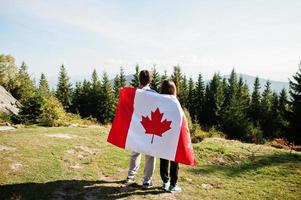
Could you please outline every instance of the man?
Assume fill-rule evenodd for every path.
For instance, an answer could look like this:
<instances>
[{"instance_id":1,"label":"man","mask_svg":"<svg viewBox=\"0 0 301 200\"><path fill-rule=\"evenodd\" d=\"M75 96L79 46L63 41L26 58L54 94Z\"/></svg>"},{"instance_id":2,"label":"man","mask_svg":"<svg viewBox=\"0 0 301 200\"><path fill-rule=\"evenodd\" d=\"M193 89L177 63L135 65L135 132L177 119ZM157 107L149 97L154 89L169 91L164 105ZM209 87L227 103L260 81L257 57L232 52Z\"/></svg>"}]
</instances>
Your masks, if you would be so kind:
<instances>
[{"instance_id":1,"label":"man","mask_svg":"<svg viewBox=\"0 0 301 200\"><path fill-rule=\"evenodd\" d=\"M144 174L143 187L148 188L152 186L152 177L155 167L155 163L156 159L153 156L145 155L145 161ZM135 175L138 171L140 166L141 157L141 153L133 152L131 152L131 156L130 161L128 174L127 179L127 183L131 183L135 181ZM154 90L150 89L151 79L151 75L149 71L147 70L141 70L139 74L139 86L138 88L152 92L156 92Z\"/></svg>"}]
</instances>

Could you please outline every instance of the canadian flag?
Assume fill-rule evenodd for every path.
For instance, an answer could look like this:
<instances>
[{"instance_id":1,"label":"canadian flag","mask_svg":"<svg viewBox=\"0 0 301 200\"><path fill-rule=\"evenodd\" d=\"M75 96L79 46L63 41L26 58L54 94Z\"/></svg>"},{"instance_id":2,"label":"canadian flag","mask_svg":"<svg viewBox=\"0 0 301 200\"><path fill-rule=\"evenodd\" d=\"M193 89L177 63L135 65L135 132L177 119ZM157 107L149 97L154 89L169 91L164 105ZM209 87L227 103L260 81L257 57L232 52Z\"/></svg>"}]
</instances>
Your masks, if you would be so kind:
<instances>
[{"instance_id":1,"label":"canadian flag","mask_svg":"<svg viewBox=\"0 0 301 200\"><path fill-rule=\"evenodd\" d=\"M189 131L186 118L179 102L175 96L171 95L164 95L141 89L126 87L121 90L118 105L110 132L107 141L121 148L129 149L129 150L181 163L188 165L195 165L196 161L194 155Z\"/></svg>"}]
</instances>

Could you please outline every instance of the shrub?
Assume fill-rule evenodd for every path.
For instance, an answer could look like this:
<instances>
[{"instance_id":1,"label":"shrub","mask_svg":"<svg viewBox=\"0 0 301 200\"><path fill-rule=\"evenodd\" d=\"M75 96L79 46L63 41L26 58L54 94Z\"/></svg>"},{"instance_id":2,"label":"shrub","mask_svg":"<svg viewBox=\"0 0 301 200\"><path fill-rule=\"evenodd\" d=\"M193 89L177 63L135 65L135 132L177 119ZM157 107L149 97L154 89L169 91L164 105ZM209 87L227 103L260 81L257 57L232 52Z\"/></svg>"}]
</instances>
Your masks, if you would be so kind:
<instances>
[{"instance_id":1,"label":"shrub","mask_svg":"<svg viewBox=\"0 0 301 200\"><path fill-rule=\"evenodd\" d=\"M261 144L263 144L265 142L263 136L263 131L258 127L252 126L249 133L248 138L248 140L254 143Z\"/></svg>"},{"instance_id":2,"label":"shrub","mask_svg":"<svg viewBox=\"0 0 301 200\"><path fill-rule=\"evenodd\" d=\"M252 133L253 126L251 122L246 118L242 115L233 113L235 114L232 115L228 114L223 116L223 120L221 129L227 136L227 138L232 139L239 139L245 141L249 141L250 137L249 138L250 133Z\"/></svg>"},{"instance_id":3,"label":"shrub","mask_svg":"<svg viewBox=\"0 0 301 200\"><path fill-rule=\"evenodd\" d=\"M184 109L184 113L186 117L188 126L190 132L192 143L196 143L200 142L206 137L208 137L207 133L203 131L202 132L201 126L197 123L193 123L191 119L190 115L187 109L185 107Z\"/></svg>"},{"instance_id":4,"label":"shrub","mask_svg":"<svg viewBox=\"0 0 301 200\"><path fill-rule=\"evenodd\" d=\"M1 124L6 123L12 123L11 117L12 116L6 113L0 112L0 122Z\"/></svg>"},{"instance_id":5,"label":"shrub","mask_svg":"<svg viewBox=\"0 0 301 200\"><path fill-rule=\"evenodd\" d=\"M65 117L66 115L63 106L57 98L52 95L51 95L47 97L49 98L43 98L43 103L41 107L41 113L39 117L38 116L38 121L41 125L48 126L59 126L64 124Z\"/></svg>"},{"instance_id":6,"label":"shrub","mask_svg":"<svg viewBox=\"0 0 301 200\"><path fill-rule=\"evenodd\" d=\"M193 123L192 126L191 135L192 143L198 143L205 139L207 136L208 138L208 133L203 131L198 123Z\"/></svg>"},{"instance_id":7,"label":"shrub","mask_svg":"<svg viewBox=\"0 0 301 200\"><path fill-rule=\"evenodd\" d=\"M18 124L22 123L22 120L20 115L13 114L13 116L12 114L10 118L13 124Z\"/></svg>"},{"instance_id":8,"label":"shrub","mask_svg":"<svg viewBox=\"0 0 301 200\"><path fill-rule=\"evenodd\" d=\"M82 119L80 115L79 114L67 113L66 113L64 126L65 125L77 124L82 125L93 125L97 124L97 119L95 118L90 117Z\"/></svg>"},{"instance_id":9,"label":"shrub","mask_svg":"<svg viewBox=\"0 0 301 200\"><path fill-rule=\"evenodd\" d=\"M183 110L186 118L187 120L187 124L190 131L191 131L192 126L192 122L191 117L189 112L185 107Z\"/></svg>"},{"instance_id":10,"label":"shrub","mask_svg":"<svg viewBox=\"0 0 301 200\"><path fill-rule=\"evenodd\" d=\"M13 121L16 123L23 123L27 125L36 124L47 126L67 126L72 124L89 125L96 124L96 119L83 119L78 115L70 113L66 113L60 101L53 95L42 96L38 93L32 97L25 101L20 111L19 116L13 116Z\"/></svg>"},{"instance_id":11,"label":"shrub","mask_svg":"<svg viewBox=\"0 0 301 200\"><path fill-rule=\"evenodd\" d=\"M208 137L220 137L225 138L225 134L222 132L218 130L217 130L214 126L210 128L208 133Z\"/></svg>"}]
</instances>

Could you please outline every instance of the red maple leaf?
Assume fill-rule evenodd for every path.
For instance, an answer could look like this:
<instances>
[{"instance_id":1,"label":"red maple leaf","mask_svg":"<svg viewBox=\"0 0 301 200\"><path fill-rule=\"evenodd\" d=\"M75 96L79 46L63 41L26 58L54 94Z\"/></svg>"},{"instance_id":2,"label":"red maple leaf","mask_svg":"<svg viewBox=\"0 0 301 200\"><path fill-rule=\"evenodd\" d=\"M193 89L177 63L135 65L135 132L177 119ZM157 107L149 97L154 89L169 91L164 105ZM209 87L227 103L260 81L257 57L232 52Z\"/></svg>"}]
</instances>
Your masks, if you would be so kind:
<instances>
[{"instance_id":1,"label":"red maple leaf","mask_svg":"<svg viewBox=\"0 0 301 200\"><path fill-rule=\"evenodd\" d=\"M162 137L163 133L164 133L170 129L171 129L170 124L171 126L171 121L167 121L165 118L165 120L161 122L161 121L163 117L164 113L161 113L159 108L157 108L154 113L152 110L151 115L151 119L147 116L142 116L142 120L141 123L143 126L145 130L145 134L153 134L151 142L151 144L153 143L154 135L156 135Z\"/></svg>"}]
</instances>

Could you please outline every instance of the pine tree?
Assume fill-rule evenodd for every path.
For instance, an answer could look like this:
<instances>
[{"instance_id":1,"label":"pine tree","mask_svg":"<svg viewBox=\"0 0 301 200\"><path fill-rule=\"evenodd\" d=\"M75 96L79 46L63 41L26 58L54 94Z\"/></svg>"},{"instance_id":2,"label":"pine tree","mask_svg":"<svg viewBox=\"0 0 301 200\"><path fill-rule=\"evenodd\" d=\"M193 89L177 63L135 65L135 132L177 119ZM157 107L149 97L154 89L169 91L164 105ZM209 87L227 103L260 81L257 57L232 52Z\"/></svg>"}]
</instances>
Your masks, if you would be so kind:
<instances>
[{"instance_id":1,"label":"pine tree","mask_svg":"<svg viewBox=\"0 0 301 200\"><path fill-rule=\"evenodd\" d=\"M28 72L28 68L27 66L23 61L22 64L17 75L18 86L17 87L14 92L15 95L17 99L19 99L21 103L25 101L27 99L33 96L34 96L35 92L36 89L33 81L30 77L29 73Z\"/></svg>"},{"instance_id":2,"label":"pine tree","mask_svg":"<svg viewBox=\"0 0 301 200\"><path fill-rule=\"evenodd\" d=\"M263 91L261 103L263 107L263 109L270 110L271 106L272 106L272 102L271 100L272 98L271 83L270 81L267 81L265 85L265 90Z\"/></svg>"},{"instance_id":3,"label":"pine tree","mask_svg":"<svg viewBox=\"0 0 301 200\"><path fill-rule=\"evenodd\" d=\"M265 90L263 91L261 103L261 110L260 121L260 125L264 135L265 138L271 137L273 133L271 131L270 120L272 116L272 108L273 98L271 88L271 82L269 81L267 81L265 85Z\"/></svg>"},{"instance_id":4,"label":"pine tree","mask_svg":"<svg viewBox=\"0 0 301 200\"><path fill-rule=\"evenodd\" d=\"M227 82L225 79L223 79L222 86L225 96L225 102L224 100L223 110L228 110L231 105L232 101L236 99L237 98L238 88L238 84L237 75L234 69L231 72L230 76Z\"/></svg>"},{"instance_id":5,"label":"pine tree","mask_svg":"<svg viewBox=\"0 0 301 200\"><path fill-rule=\"evenodd\" d=\"M245 140L249 140L249 136L252 127L250 122L248 120L246 115L246 111L248 107L249 98L248 89L244 82L242 76L237 83L237 76L233 70L229 81L227 97L228 102L225 106L222 116L222 130L226 133L229 138L237 138Z\"/></svg>"},{"instance_id":6,"label":"pine tree","mask_svg":"<svg viewBox=\"0 0 301 200\"><path fill-rule=\"evenodd\" d=\"M92 117L93 110L97 109L99 109L91 106L91 100L90 102L91 97L92 85L90 81L84 80L82 84L81 93L79 100L80 109L79 109L81 117Z\"/></svg>"},{"instance_id":7,"label":"pine tree","mask_svg":"<svg viewBox=\"0 0 301 200\"><path fill-rule=\"evenodd\" d=\"M116 75L114 79L113 86L114 93L116 100L115 98L116 104L118 99L119 93L119 92L121 88L126 86L126 77L125 77L123 68L121 66L119 74Z\"/></svg>"},{"instance_id":8,"label":"pine tree","mask_svg":"<svg viewBox=\"0 0 301 200\"><path fill-rule=\"evenodd\" d=\"M63 105L64 109L68 111L69 111L71 105L71 101L72 87L71 83L69 83L69 79L70 79L68 76L65 68L63 64L60 68L60 69L59 75L57 88L56 92L56 96Z\"/></svg>"},{"instance_id":9,"label":"pine tree","mask_svg":"<svg viewBox=\"0 0 301 200\"><path fill-rule=\"evenodd\" d=\"M114 83L113 87L115 98L118 99L119 93L121 87L119 75L117 74L114 79Z\"/></svg>"},{"instance_id":10,"label":"pine tree","mask_svg":"<svg viewBox=\"0 0 301 200\"><path fill-rule=\"evenodd\" d=\"M181 87L181 94L179 100L181 104L184 108L187 108L188 104L188 99L187 101L188 93L188 85L186 76L184 76L186 75L182 76Z\"/></svg>"},{"instance_id":11,"label":"pine tree","mask_svg":"<svg viewBox=\"0 0 301 200\"><path fill-rule=\"evenodd\" d=\"M292 110L290 116L290 127L291 131L290 131L292 134L288 136L288 138L298 144L301 144L301 125L300 121L301 117L301 63L300 61L298 72L293 76L293 80L289 80L290 87L290 91Z\"/></svg>"},{"instance_id":12,"label":"pine tree","mask_svg":"<svg viewBox=\"0 0 301 200\"><path fill-rule=\"evenodd\" d=\"M259 127L259 123L261 112L261 106L260 101L261 103L260 85L259 79L257 76L254 82L254 86L251 98L251 102L248 111L248 116L251 120L252 121L254 126Z\"/></svg>"},{"instance_id":13,"label":"pine tree","mask_svg":"<svg viewBox=\"0 0 301 200\"><path fill-rule=\"evenodd\" d=\"M280 111L285 113L285 112L289 111L289 109L288 98L286 89L283 88L280 93L279 98L279 107Z\"/></svg>"},{"instance_id":14,"label":"pine tree","mask_svg":"<svg viewBox=\"0 0 301 200\"><path fill-rule=\"evenodd\" d=\"M286 135L289 131L289 105L287 93L285 89L282 89L279 96L279 109L278 107L279 113L279 120L280 136L282 137L286 137Z\"/></svg>"},{"instance_id":15,"label":"pine tree","mask_svg":"<svg viewBox=\"0 0 301 200\"><path fill-rule=\"evenodd\" d=\"M100 116L99 109L96 108L99 108L101 106L102 102L102 97L101 93L102 91L101 87L101 83L99 79L98 75L95 69L94 69L92 74L91 81L91 88L88 101L89 101L90 111L91 111L90 114L93 118L95 118L99 120Z\"/></svg>"},{"instance_id":16,"label":"pine tree","mask_svg":"<svg viewBox=\"0 0 301 200\"><path fill-rule=\"evenodd\" d=\"M242 76L241 75L238 82L238 86L236 98L239 99L244 107L244 112L247 112L248 107L249 109L250 103L250 98L248 84L245 82L244 81Z\"/></svg>"},{"instance_id":17,"label":"pine tree","mask_svg":"<svg viewBox=\"0 0 301 200\"><path fill-rule=\"evenodd\" d=\"M156 71L156 67L154 64L152 71L152 78L151 89L152 89L158 92L159 87L160 83L160 76L157 70Z\"/></svg>"},{"instance_id":18,"label":"pine tree","mask_svg":"<svg viewBox=\"0 0 301 200\"><path fill-rule=\"evenodd\" d=\"M233 99L234 98L236 98L238 87L237 75L234 69L233 69L231 73L230 78L228 80L229 83L227 87L227 92L225 98L225 102L226 106L230 106L229 105Z\"/></svg>"},{"instance_id":19,"label":"pine tree","mask_svg":"<svg viewBox=\"0 0 301 200\"><path fill-rule=\"evenodd\" d=\"M184 99L184 94L183 87L185 84L185 82L183 85L183 78L180 66L174 66L173 73L171 76L171 78L174 82L177 88L177 96L182 106L184 107L186 106L185 103L186 103ZM187 81L186 83L187 86Z\"/></svg>"},{"instance_id":20,"label":"pine tree","mask_svg":"<svg viewBox=\"0 0 301 200\"><path fill-rule=\"evenodd\" d=\"M34 124L38 123L38 120L40 116L42 113L42 106L44 102L42 101L44 100L38 93L34 93L36 94L30 97L25 100L24 101L20 110L19 115L20 118L22 123L27 124Z\"/></svg>"},{"instance_id":21,"label":"pine tree","mask_svg":"<svg viewBox=\"0 0 301 200\"><path fill-rule=\"evenodd\" d=\"M190 76L190 78L188 82L188 91L187 104L187 108L190 114L194 119L195 121L196 117L195 118L196 114L196 96L195 85L193 80Z\"/></svg>"},{"instance_id":22,"label":"pine tree","mask_svg":"<svg viewBox=\"0 0 301 200\"><path fill-rule=\"evenodd\" d=\"M228 107L227 110L223 111L222 118L222 131L226 133L229 138L235 138L245 140L249 140L251 139L249 135L250 134L252 130L252 126L251 122L249 122L244 111L245 107L244 107L243 103L236 99L237 100L232 100L230 104L231 106Z\"/></svg>"},{"instance_id":23,"label":"pine tree","mask_svg":"<svg viewBox=\"0 0 301 200\"><path fill-rule=\"evenodd\" d=\"M205 107L204 112L205 122L208 127L216 126L218 127L219 126L221 121L222 107L224 103L225 97L222 85L221 76L217 73L215 73L212 79L208 85L206 86L205 103Z\"/></svg>"},{"instance_id":24,"label":"pine tree","mask_svg":"<svg viewBox=\"0 0 301 200\"><path fill-rule=\"evenodd\" d=\"M164 73L161 77L160 82L163 83L161 82L165 80L168 79L167 71L165 70L164 69Z\"/></svg>"},{"instance_id":25,"label":"pine tree","mask_svg":"<svg viewBox=\"0 0 301 200\"><path fill-rule=\"evenodd\" d=\"M83 90L82 83L78 81L77 83L76 81L75 87L72 94L72 102L71 106L72 104L71 111L72 113L81 114L79 115L83 114L81 112L82 108L81 110L82 104L81 106L81 101Z\"/></svg>"},{"instance_id":26,"label":"pine tree","mask_svg":"<svg viewBox=\"0 0 301 200\"><path fill-rule=\"evenodd\" d=\"M227 108L229 104L227 101L227 96L229 87L228 82L228 80L225 76L222 80L222 87L221 85L223 92L224 96L225 94L225 99L221 109L223 110L221 111L225 111Z\"/></svg>"},{"instance_id":27,"label":"pine tree","mask_svg":"<svg viewBox=\"0 0 301 200\"><path fill-rule=\"evenodd\" d=\"M49 87L48 82L44 73L42 73L40 79L39 83L39 87L38 89L41 96L49 96L51 94L50 91Z\"/></svg>"},{"instance_id":28,"label":"pine tree","mask_svg":"<svg viewBox=\"0 0 301 200\"><path fill-rule=\"evenodd\" d=\"M182 75L181 68L178 66L174 66L173 73L171 77L175 84L177 88L177 93L179 97L181 93L181 87Z\"/></svg>"},{"instance_id":29,"label":"pine tree","mask_svg":"<svg viewBox=\"0 0 301 200\"><path fill-rule=\"evenodd\" d=\"M126 78L124 72L124 70L121 66L119 74L120 83L120 86L121 88L126 86Z\"/></svg>"},{"instance_id":30,"label":"pine tree","mask_svg":"<svg viewBox=\"0 0 301 200\"><path fill-rule=\"evenodd\" d=\"M279 98L276 92L274 92L273 91L271 100L272 104L270 114L271 117L269 123L269 136L272 138L280 137L280 121L279 104Z\"/></svg>"},{"instance_id":31,"label":"pine tree","mask_svg":"<svg viewBox=\"0 0 301 200\"><path fill-rule=\"evenodd\" d=\"M241 97L245 99L245 102L247 106L247 108L246 112L248 112L248 107L249 109L251 100L249 87L247 83L248 82L245 82L243 87L242 92L243 96Z\"/></svg>"},{"instance_id":32,"label":"pine tree","mask_svg":"<svg viewBox=\"0 0 301 200\"><path fill-rule=\"evenodd\" d=\"M205 95L205 84L203 80L202 74L199 74L198 77L195 88L195 113L196 117L200 124L204 123L205 119L204 115L204 111Z\"/></svg>"},{"instance_id":33,"label":"pine tree","mask_svg":"<svg viewBox=\"0 0 301 200\"><path fill-rule=\"evenodd\" d=\"M112 121L115 113L115 104L114 93L111 86L107 73L105 72L103 75L101 91L102 96L101 99L101 103L99 113L100 114L99 119L101 123L106 124Z\"/></svg>"},{"instance_id":34,"label":"pine tree","mask_svg":"<svg viewBox=\"0 0 301 200\"><path fill-rule=\"evenodd\" d=\"M137 64L135 68L135 73L132 80L131 79L130 85L134 87L139 87L139 74L140 70L139 69L139 65Z\"/></svg>"}]
</instances>

